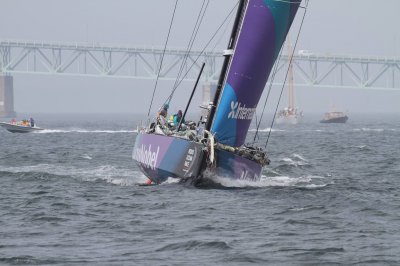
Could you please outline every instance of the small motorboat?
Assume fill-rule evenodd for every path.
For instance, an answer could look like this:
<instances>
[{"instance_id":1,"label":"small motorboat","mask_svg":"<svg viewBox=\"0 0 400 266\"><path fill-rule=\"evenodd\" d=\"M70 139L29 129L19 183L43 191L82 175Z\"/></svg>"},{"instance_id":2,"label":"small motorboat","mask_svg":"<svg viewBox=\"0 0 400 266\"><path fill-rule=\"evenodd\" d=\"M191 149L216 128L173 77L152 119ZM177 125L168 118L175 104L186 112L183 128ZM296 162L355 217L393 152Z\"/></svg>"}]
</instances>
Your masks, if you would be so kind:
<instances>
[{"instance_id":1,"label":"small motorboat","mask_svg":"<svg viewBox=\"0 0 400 266\"><path fill-rule=\"evenodd\" d=\"M348 117L345 113L341 112L334 111L330 112L325 113L324 118L319 122L322 123L346 123L347 119L348 121Z\"/></svg>"},{"instance_id":2,"label":"small motorboat","mask_svg":"<svg viewBox=\"0 0 400 266\"><path fill-rule=\"evenodd\" d=\"M44 130L45 129L35 126L37 125L31 126L31 125L28 120L23 120L19 122L12 121L14 122L9 123L5 122L0 122L0 126L4 128L10 132L15 133L27 133Z\"/></svg>"}]
</instances>

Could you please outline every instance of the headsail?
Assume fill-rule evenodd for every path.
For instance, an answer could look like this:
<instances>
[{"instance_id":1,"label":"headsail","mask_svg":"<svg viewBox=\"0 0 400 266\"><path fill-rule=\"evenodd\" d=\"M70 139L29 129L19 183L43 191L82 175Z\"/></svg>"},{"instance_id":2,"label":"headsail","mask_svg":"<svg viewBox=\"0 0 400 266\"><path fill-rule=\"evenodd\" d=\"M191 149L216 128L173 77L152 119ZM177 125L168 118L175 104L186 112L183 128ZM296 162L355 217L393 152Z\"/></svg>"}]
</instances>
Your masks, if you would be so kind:
<instances>
[{"instance_id":1,"label":"headsail","mask_svg":"<svg viewBox=\"0 0 400 266\"><path fill-rule=\"evenodd\" d=\"M271 70L278 55L294 18L300 4L300 0L287 0L283 1L271 0L248 0L243 13L238 36L235 47L226 76L222 93L218 103L211 129L219 142L225 144L233 146L240 146L244 144L247 132Z\"/></svg>"}]
</instances>

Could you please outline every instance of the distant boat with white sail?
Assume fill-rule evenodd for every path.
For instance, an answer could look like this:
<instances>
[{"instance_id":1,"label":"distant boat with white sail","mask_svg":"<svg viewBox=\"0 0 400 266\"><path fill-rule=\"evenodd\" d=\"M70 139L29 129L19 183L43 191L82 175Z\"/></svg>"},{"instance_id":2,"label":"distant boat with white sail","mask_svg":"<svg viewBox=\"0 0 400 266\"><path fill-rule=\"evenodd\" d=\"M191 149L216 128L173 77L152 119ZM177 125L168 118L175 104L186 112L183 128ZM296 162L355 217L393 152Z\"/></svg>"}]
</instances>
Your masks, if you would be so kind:
<instances>
[{"instance_id":1,"label":"distant boat with white sail","mask_svg":"<svg viewBox=\"0 0 400 266\"><path fill-rule=\"evenodd\" d=\"M293 51L290 42L289 38L287 38L288 54L289 67L288 72L288 106L284 108L285 109L279 111L276 119L276 123L279 124L297 124L302 121L303 113L299 109L295 107L294 81L293 68L292 60L291 59L293 56Z\"/></svg>"}]
</instances>

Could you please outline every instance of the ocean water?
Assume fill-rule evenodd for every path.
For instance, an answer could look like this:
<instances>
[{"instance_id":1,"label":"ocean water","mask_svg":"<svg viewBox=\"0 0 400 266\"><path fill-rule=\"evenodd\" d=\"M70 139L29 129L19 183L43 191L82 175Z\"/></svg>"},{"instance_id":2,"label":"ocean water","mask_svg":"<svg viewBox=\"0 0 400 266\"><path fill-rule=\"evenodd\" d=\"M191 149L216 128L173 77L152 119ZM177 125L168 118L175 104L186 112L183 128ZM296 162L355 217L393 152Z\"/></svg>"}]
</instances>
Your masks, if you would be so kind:
<instances>
[{"instance_id":1,"label":"ocean water","mask_svg":"<svg viewBox=\"0 0 400 266\"><path fill-rule=\"evenodd\" d=\"M124 115L116 116L55 116L37 115L36 120L39 126L46 128L44 132L27 134L13 134L0 129L0 265L321 265L400 265L400 117L392 115L365 115L351 116L347 124L319 124L319 117L306 117L304 123L294 126L275 125L267 147L272 164L264 170L262 180L256 183L215 178L222 186L217 188L197 188L171 180L158 186L140 186L146 179L130 159L139 117ZM264 145L268 132L268 125L261 129L259 143Z\"/></svg>"}]
</instances>

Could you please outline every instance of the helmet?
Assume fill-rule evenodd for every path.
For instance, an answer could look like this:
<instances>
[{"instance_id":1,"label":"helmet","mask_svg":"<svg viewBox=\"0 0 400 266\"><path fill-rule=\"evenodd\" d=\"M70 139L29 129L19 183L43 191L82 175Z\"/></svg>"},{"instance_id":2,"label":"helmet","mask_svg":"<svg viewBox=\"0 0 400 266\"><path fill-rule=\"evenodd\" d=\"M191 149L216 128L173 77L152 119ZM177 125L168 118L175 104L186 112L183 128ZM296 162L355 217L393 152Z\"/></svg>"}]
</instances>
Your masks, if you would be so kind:
<instances>
[{"instance_id":1,"label":"helmet","mask_svg":"<svg viewBox=\"0 0 400 266\"><path fill-rule=\"evenodd\" d=\"M167 110L169 108L169 104L167 103L166 102L163 106L163 109Z\"/></svg>"}]
</instances>

